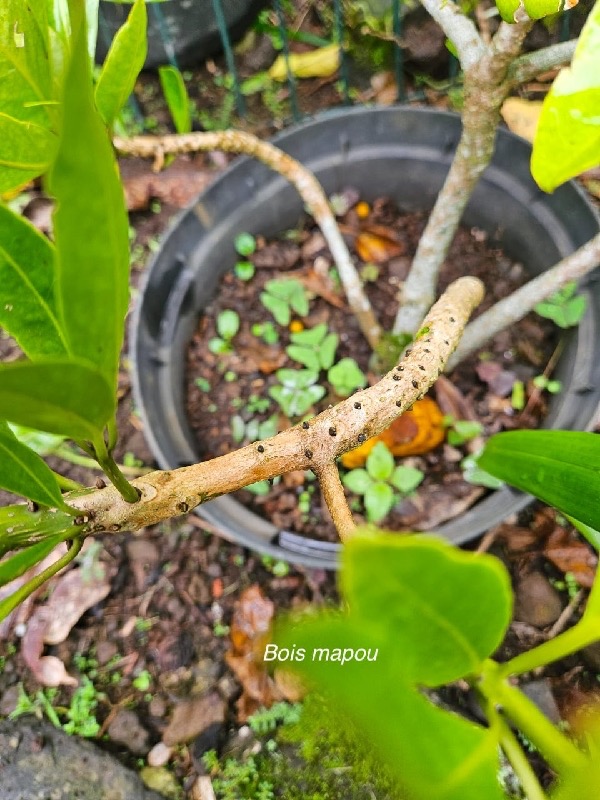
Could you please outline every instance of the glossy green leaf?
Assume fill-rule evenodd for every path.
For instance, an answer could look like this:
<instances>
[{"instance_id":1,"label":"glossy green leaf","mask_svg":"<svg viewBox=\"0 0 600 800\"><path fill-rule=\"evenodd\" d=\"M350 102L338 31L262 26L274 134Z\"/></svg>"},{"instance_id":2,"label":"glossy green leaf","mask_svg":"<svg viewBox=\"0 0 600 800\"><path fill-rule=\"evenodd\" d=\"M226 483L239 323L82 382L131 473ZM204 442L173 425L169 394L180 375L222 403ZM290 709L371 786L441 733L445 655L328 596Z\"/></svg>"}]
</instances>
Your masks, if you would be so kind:
<instances>
[{"instance_id":1,"label":"glossy green leaf","mask_svg":"<svg viewBox=\"0 0 600 800\"><path fill-rule=\"evenodd\" d=\"M591 433L567 431L509 431L491 437L478 459L479 466L491 474L524 491L532 494L561 511L596 529L600 527L600 437Z\"/></svg>"},{"instance_id":2,"label":"glossy green leaf","mask_svg":"<svg viewBox=\"0 0 600 800\"><path fill-rule=\"evenodd\" d=\"M290 307L286 301L282 299L265 292L262 292L260 298L262 303L273 315L276 321L279 325L286 326L289 324L291 317Z\"/></svg>"},{"instance_id":3,"label":"glossy green leaf","mask_svg":"<svg viewBox=\"0 0 600 800\"><path fill-rule=\"evenodd\" d=\"M563 69L558 75L544 101L534 142L531 164L532 176L544 191L552 191L563 182L600 163L600 57L600 4L596 3L589 15L578 41L571 67Z\"/></svg>"},{"instance_id":4,"label":"glossy green leaf","mask_svg":"<svg viewBox=\"0 0 600 800\"><path fill-rule=\"evenodd\" d=\"M236 335L239 330L240 324L240 319L238 313L231 309L225 309L219 313L216 322L217 331L222 338L227 341L231 340Z\"/></svg>"},{"instance_id":5,"label":"glossy green leaf","mask_svg":"<svg viewBox=\"0 0 600 800\"><path fill-rule=\"evenodd\" d=\"M190 103L186 87L180 71L176 68L172 66L161 66L159 69L159 77L164 96L168 106L177 133L182 134L191 132L192 124L190 110Z\"/></svg>"},{"instance_id":6,"label":"glossy green leaf","mask_svg":"<svg viewBox=\"0 0 600 800\"><path fill-rule=\"evenodd\" d=\"M600 551L600 530L595 529L590 526L583 523L571 516L566 515L567 518L571 523L596 550Z\"/></svg>"},{"instance_id":7,"label":"glossy green leaf","mask_svg":"<svg viewBox=\"0 0 600 800\"><path fill-rule=\"evenodd\" d=\"M22 575L49 555L54 549L63 539L59 536L53 536L21 550L1 562L0 563L0 587L4 586Z\"/></svg>"},{"instance_id":8,"label":"glossy green leaf","mask_svg":"<svg viewBox=\"0 0 600 800\"><path fill-rule=\"evenodd\" d=\"M5 422L0 419L0 487L8 491L46 506L67 508L62 498L60 489L53 473L40 456L24 444L19 441Z\"/></svg>"},{"instance_id":9,"label":"glossy green leaf","mask_svg":"<svg viewBox=\"0 0 600 800\"><path fill-rule=\"evenodd\" d=\"M503 794L496 777L498 765L498 741L496 732L434 706L423 693L422 685L466 675L498 646L510 618L510 582L504 569L494 558L456 551L445 543L413 537L377 534L354 538L343 551L342 586L349 611L345 614L323 613L312 619L287 624L276 638L278 646L304 648L304 658L288 665L311 681L357 724L359 730L393 771L406 795L417 800L501 800ZM452 669L445 664L449 656Z\"/></svg>"},{"instance_id":10,"label":"glossy green leaf","mask_svg":"<svg viewBox=\"0 0 600 800\"><path fill-rule=\"evenodd\" d=\"M16 215L0 203L0 283L5 302L0 303L0 325L12 335L30 358L55 355L67 355L68 345L58 317L53 290L55 251L47 238L42 235L25 219Z\"/></svg>"},{"instance_id":11,"label":"glossy green leaf","mask_svg":"<svg viewBox=\"0 0 600 800\"><path fill-rule=\"evenodd\" d=\"M147 14L144 0L136 0L129 13L127 20L114 37L104 63L96 86L95 95L96 105L106 125L110 126L121 109L125 104L133 91L136 80L143 66L147 51Z\"/></svg>"},{"instance_id":12,"label":"glossy green leaf","mask_svg":"<svg viewBox=\"0 0 600 800\"><path fill-rule=\"evenodd\" d=\"M290 341L296 344L300 344L306 346L315 346L321 344L327 333L327 326L323 323L310 328L297 332L290 333Z\"/></svg>"},{"instance_id":13,"label":"glossy green leaf","mask_svg":"<svg viewBox=\"0 0 600 800\"><path fill-rule=\"evenodd\" d=\"M54 360L35 363L21 361L0 365L0 418L25 426L78 439L89 440L100 434L115 409L114 391L103 376L96 370L88 365L61 360Z\"/></svg>"},{"instance_id":14,"label":"glossy green leaf","mask_svg":"<svg viewBox=\"0 0 600 800\"><path fill-rule=\"evenodd\" d=\"M391 487L386 483L379 481L374 481L366 489L364 495L364 503L368 521L374 523L380 522L389 512L394 504L395 496Z\"/></svg>"},{"instance_id":15,"label":"glossy green leaf","mask_svg":"<svg viewBox=\"0 0 600 800\"><path fill-rule=\"evenodd\" d=\"M511 593L509 576L500 562L492 557L463 552L435 538L378 534L372 537L357 536L344 550L343 590L350 607L361 620L388 640L388 647L401 662L400 671L422 684L433 686L442 684L476 671L482 663L499 645L510 621L511 609Z\"/></svg>"},{"instance_id":16,"label":"glossy green leaf","mask_svg":"<svg viewBox=\"0 0 600 800\"><path fill-rule=\"evenodd\" d=\"M75 355L92 363L105 377L110 387L115 385L129 295L128 286L129 262L128 223L123 193L110 138L94 105L84 22L76 13L72 23L74 32L72 41L73 53L65 79L61 143L49 176L48 189L57 201L54 217L54 231L57 254L57 303L71 350ZM72 12L79 7L71 4Z\"/></svg>"},{"instance_id":17,"label":"glossy green leaf","mask_svg":"<svg viewBox=\"0 0 600 800\"><path fill-rule=\"evenodd\" d=\"M383 442L377 442L369 454L366 461L366 467L367 471L371 477L377 480L386 480L391 477L395 464L393 456L387 447Z\"/></svg>"},{"instance_id":18,"label":"glossy green leaf","mask_svg":"<svg viewBox=\"0 0 600 800\"><path fill-rule=\"evenodd\" d=\"M38 541L44 540L50 537L59 536L64 539L71 535L73 528L73 516L60 510L49 512L43 511L31 512L26 505L20 504L0 507L0 557L13 550L20 549Z\"/></svg>"},{"instance_id":19,"label":"glossy green leaf","mask_svg":"<svg viewBox=\"0 0 600 800\"><path fill-rule=\"evenodd\" d=\"M545 17L557 14L561 11L563 4L563 0L524 0L524 4L525 10L531 18L536 20Z\"/></svg>"},{"instance_id":20,"label":"glossy green leaf","mask_svg":"<svg viewBox=\"0 0 600 800\"><path fill-rule=\"evenodd\" d=\"M282 385L299 389L306 388L312 385L318 380L318 371L306 369L302 370L287 369L277 369L276 376Z\"/></svg>"},{"instance_id":21,"label":"glossy green leaf","mask_svg":"<svg viewBox=\"0 0 600 800\"><path fill-rule=\"evenodd\" d=\"M339 337L334 333L329 333L324 339L320 346L319 351L321 366L324 369L329 369L333 364L339 340Z\"/></svg>"},{"instance_id":22,"label":"glossy green leaf","mask_svg":"<svg viewBox=\"0 0 600 800\"><path fill-rule=\"evenodd\" d=\"M345 487L356 494L364 494L369 486L373 483L373 479L371 478L366 470L358 468L359 469L354 469L343 476L342 482Z\"/></svg>"},{"instance_id":23,"label":"glossy green leaf","mask_svg":"<svg viewBox=\"0 0 600 800\"><path fill-rule=\"evenodd\" d=\"M56 142L54 131L57 116L50 64L46 2L26 3L21 0L4 0L0 5L0 192L6 192L41 174L51 161Z\"/></svg>"}]
</instances>

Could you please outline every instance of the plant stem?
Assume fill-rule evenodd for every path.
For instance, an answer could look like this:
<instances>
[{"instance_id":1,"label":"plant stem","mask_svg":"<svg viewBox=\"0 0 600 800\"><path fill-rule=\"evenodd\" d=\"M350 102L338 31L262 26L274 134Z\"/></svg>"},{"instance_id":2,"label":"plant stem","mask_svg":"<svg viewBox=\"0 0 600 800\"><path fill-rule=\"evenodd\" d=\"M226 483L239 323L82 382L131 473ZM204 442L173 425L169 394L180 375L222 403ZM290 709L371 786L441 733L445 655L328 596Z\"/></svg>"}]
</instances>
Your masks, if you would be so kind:
<instances>
[{"instance_id":1,"label":"plant stem","mask_svg":"<svg viewBox=\"0 0 600 800\"><path fill-rule=\"evenodd\" d=\"M577 39L552 45L537 51L532 52L519 57L509 66L508 78L512 85L516 86L531 80L542 73L570 63L577 44Z\"/></svg>"},{"instance_id":2,"label":"plant stem","mask_svg":"<svg viewBox=\"0 0 600 800\"><path fill-rule=\"evenodd\" d=\"M462 69L466 71L484 55L485 47L475 25L463 12L458 5L450 0L420 0L423 6L436 21L453 44L457 52Z\"/></svg>"},{"instance_id":3,"label":"plant stem","mask_svg":"<svg viewBox=\"0 0 600 800\"><path fill-rule=\"evenodd\" d=\"M501 705L503 713L507 715L517 727L540 751L550 766L559 774L577 767L585 762L585 756L571 741L554 726L533 702L518 689L503 681L497 684L497 689L494 693L494 700Z\"/></svg>"},{"instance_id":4,"label":"plant stem","mask_svg":"<svg viewBox=\"0 0 600 800\"><path fill-rule=\"evenodd\" d=\"M313 174L296 160L273 145L243 131L227 131L194 133L182 135L148 136L136 136L128 139L114 137L114 144L119 153L146 158L154 157L156 166L161 166L165 155L215 150L252 156L288 180L296 189L319 226L332 254L350 307L357 319L363 334L373 350L379 341L382 331L356 271L347 247L342 237L322 187Z\"/></svg>"},{"instance_id":5,"label":"plant stem","mask_svg":"<svg viewBox=\"0 0 600 800\"><path fill-rule=\"evenodd\" d=\"M94 458L80 455L72 450L66 443L65 445L59 445L56 449L52 451L52 454L70 463L87 468L91 470L99 471L99 462ZM118 464L118 468L125 476L134 477L138 477L153 470L149 468L130 467L122 464Z\"/></svg>"},{"instance_id":6,"label":"plant stem","mask_svg":"<svg viewBox=\"0 0 600 800\"><path fill-rule=\"evenodd\" d=\"M514 770L522 786L525 797L529 800L547 800L547 796L543 790L535 774L528 761L523 749L509 727L498 713L496 722L500 736L500 744L507 758Z\"/></svg>"},{"instance_id":7,"label":"plant stem","mask_svg":"<svg viewBox=\"0 0 600 800\"><path fill-rule=\"evenodd\" d=\"M271 478L293 470L318 470L360 443L359 436L369 438L380 432L424 394L439 375L457 342L472 310L481 301L483 290L481 282L473 278L462 278L453 283L431 310L425 321L426 333L415 341L402 362L373 386L357 393L312 419L307 428L297 425L257 444L253 444L210 461L169 471L156 471L134 481L134 485L141 495L141 503L125 503L112 486L79 497L67 498L72 505L91 518L85 532L104 530L134 530L187 512L199 504L257 481Z\"/></svg>"},{"instance_id":8,"label":"plant stem","mask_svg":"<svg viewBox=\"0 0 600 800\"><path fill-rule=\"evenodd\" d=\"M139 495L136 489L125 477L119 468L112 455L107 449L102 435L94 441L94 446L98 463L111 483L115 486L122 498L128 503L137 503L139 500Z\"/></svg>"},{"instance_id":9,"label":"plant stem","mask_svg":"<svg viewBox=\"0 0 600 800\"><path fill-rule=\"evenodd\" d=\"M329 462L318 469L316 472L320 485L323 498L330 513L341 541L345 543L351 538L356 529L356 524L353 519L339 475L339 471L336 462Z\"/></svg>"},{"instance_id":10,"label":"plant stem","mask_svg":"<svg viewBox=\"0 0 600 800\"><path fill-rule=\"evenodd\" d=\"M538 303L550 296L567 283L581 278L596 268L600 260L600 233L576 251L560 261L553 267L530 281L507 297L497 303L467 326L463 337L453 355L449 360L446 368L449 372L466 357L484 345L486 341L505 328L509 328L531 311Z\"/></svg>"},{"instance_id":11,"label":"plant stem","mask_svg":"<svg viewBox=\"0 0 600 800\"><path fill-rule=\"evenodd\" d=\"M83 537L75 538L66 554L59 559L19 588L13 593L0 602L0 619L4 619L10 613L37 589L71 562L78 554L83 544ZM74 529L74 533L81 531L81 527Z\"/></svg>"},{"instance_id":12,"label":"plant stem","mask_svg":"<svg viewBox=\"0 0 600 800\"><path fill-rule=\"evenodd\" d=\"M61 490L68 492L71 491L76 491L85 488L83 485L71 479L53 471L56 480Z\"/></svg>"},{"instance_id":13,"label":"plant stem","mask_svg":"<svg viewBox=\"0 0 600 800\"><path fill-rule=\"evenodd\" d=\"M403 287L401 301L394 325L394 332L414 334L419 328L424 315L435 297L439 273L464 211L481 176L492 158L501 107L511 88L507 76L509 65L520 50L524 39L533 23L527 18L513 25L502 24L488 48L479 40L484 53L464 70L464 105L462 117L462 132L456 152L441 190L437 197L424 231L420 239L412 265ZM429 1L423 4L430 10L430 6L439 4ZM454 5L443 1L443 8Z\"/></svg>"}]
</instances>

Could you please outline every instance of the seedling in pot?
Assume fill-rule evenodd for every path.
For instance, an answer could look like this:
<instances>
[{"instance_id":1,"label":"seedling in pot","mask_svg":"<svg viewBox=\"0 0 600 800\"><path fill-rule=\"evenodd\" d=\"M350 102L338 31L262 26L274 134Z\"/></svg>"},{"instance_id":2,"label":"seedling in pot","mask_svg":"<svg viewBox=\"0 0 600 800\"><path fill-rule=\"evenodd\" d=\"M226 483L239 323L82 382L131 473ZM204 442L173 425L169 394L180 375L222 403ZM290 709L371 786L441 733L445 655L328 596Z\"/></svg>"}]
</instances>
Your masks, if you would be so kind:
<instances>
[{"instance_id":1,"label":"seedling in pot","mask_svg":"<svg viewBox=\"0 0 600 800\"><path fill-rule=\"evenodd\" d=\"M270 311L279 325L285 326L289 325L293 311L301 317L307 315L309 308L308 296L304 287L297 279L276 279L268 281L265 285L265 290L260 297L262 304Z\"/></svg>"},{"instance_id":2,"label":"seedling in pot","mask_svg":"<svg viewBox=\"0 0 600 800\"><path fill-rule=\"evenodd\" d=\"M362 388L366 385L367 381L366 377L354 359L347 357L342 359L328 370L327 378L337 396L344 398L349 396L358 389Z\"/></svg>"},{"instance_id":3,"label":"seedling in pot","mask_svg":"<svg viewBox=\"0 0 600 800\"><path fill-rule=\"evenodd\" d=\"M251 328L251 333L255 336L262 339L267 344L271 345L276 344L279 340L279 335L275 327L272 322L268 321L263 323L254 323Z\"/></svg>"},{"instance_id":4,"label":"seedling in pot","mask_svg":"<svg viewBox=\"0 0 600 800\"><path fill-rule=\"evenodd\" d=\"M336 333L328 333L327 325L321 324L311 329L291 333L290 337L291 343L286 349L288 356L311 370L318 371L332 367L339 339Z\"/></svg>"},{"instance_id":5,"label":"seedling in pot","mask_svg":"<svg viewBox=\"0 0 600 800\"><path fill-rule=\"evenodd\" d=\"M558 394L562 389L562 382L559 380L548 379L545 375L541 374L534 377L532 381L533 385L538 389L542 391L546 391L552 394Z\"/></svg>"},{"instance_id":6,"label":"seedling in pot","mask_svg":"<svg viewBox=\"0 0 600 800\"><path fill-rule=\"evenodd\" d=\"M586 308L586 299L584 295L576 294L577 289L577 285L575 281L571 281L546 300L536 305L534 310L541 316L550 319L558 326L565 329L578 325L584 315Z\"/></svg>"},{"instance_id":7,"label":"seedling in pot","mask_svg":"<svg viewBox=\"0 0 600 800\"><path fill-rule=\"evenodd\" d=\"M216 322L216 326L219 337L215 337L210 340L208 344L209 349L212 353L219 354L229 353L233 351L232 341L239 329L240 325L239 315L234 310L226 309L219 313Z\"/></svg>"},{"instance_id":8,"label":"seedling in pot","mask_svg":"<svg viewBox=\"0 0 600 800\"><path fill-rule=\"evenodd\" d=\"M241 233L236 238L234 244L237 253L245 258L237 262L234 267L234 271L236 275L240 280L247 281L251 280L255 273L255 268L253 263L247 259L247 257L253 254L256 248L256 242L254 237L248 233Z\"/></svg>"},{"instance_id":9,"label":"seedling in pot","mask_svg":"<svg viewBox=\"0 0 600 800\"><path fill-rule=\"evenodd\" d=\"M257 419L253 418L246 422L240 415L236 414L231 419L231 433L233 441L239 444L244 441L251 442L262 440L275 435L278 429L277 422L277 416L273 415L267 419L261 422Z\"/></svg>"},{"instance_id":10,"label":"seedling in pot","mask_svg":"<svg viewBox=\"0 0 600 800\"><path fill-rule=\"evenodd\" d=\"M365 469L358 468L346 473L342 480L344 486L351 491L362 496L368 521L374 523L381 521L389 512L401 496L409 495L422 481L424 476L422 472L414 467L396 466L393 456L387 447L383 442L378 442L373 449L366 460Z\"/></svg>"},{"instance_id":11,"label":"seedling in pot","mask_svg":"<svg viewBox=\"0 0 600 800\"><path fill-rule=\"evenodd\" d=\"M455 420L450 415L444 418L444 423L448 429L447 436L447 442L453 446L460 446L482 434L483 430L483 426L480 422L469 420Z\"/></svg>"},{"instance_id":12,"label":"seedling in pot","mask_svg":"<svg viewBox=\"0 0 600 800\"><path fill-rule=\"evenodd\" d=\"M279 404L286 416L291 418L301 416L307 412L313 405L325 395L326 391L324 387L317 384L318 372L307 369L298 370L288 369L281 369L276 372L276 376L281 384L273 386L269 389L269 394Z\"/></svg>"}]
</instances>

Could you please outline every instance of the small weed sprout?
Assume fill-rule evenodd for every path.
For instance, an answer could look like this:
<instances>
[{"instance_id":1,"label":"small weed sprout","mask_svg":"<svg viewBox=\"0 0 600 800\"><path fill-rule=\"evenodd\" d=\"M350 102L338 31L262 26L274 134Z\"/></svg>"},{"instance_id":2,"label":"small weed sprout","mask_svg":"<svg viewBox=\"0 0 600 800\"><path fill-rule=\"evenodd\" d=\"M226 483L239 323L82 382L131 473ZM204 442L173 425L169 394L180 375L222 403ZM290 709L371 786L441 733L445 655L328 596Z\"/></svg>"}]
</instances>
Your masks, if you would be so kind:
<instances>
[{"instance_id":1,"label":"small weed sprout","mask_svg":"<svg viewBox=\"0 0 600 800\"><path fill-rule=\"evenodd\" d=\"M276 279L268 281L265 285L265 291L261 293L260 298L262 303L272 314L278 324L284 326L289 325L293 311L301 317L306 316L309 310L309 301L305 288L300 281L293 279Z\"/></svg>"},{"instance_id":2,"label":"small weed sprout","mask_svg":"<svg viewBox=\"0 0 600 800\"><path fill-rule=\"evenodd\" d=\"M345 487L356 494L362 495L368 522L376 523L382 520L389 512L400 497L410 494L422 481L424 476L422 472L414 467L396 466L393 455L383 442L378 442L374 447L367 458L365 468L354 469L344 475L342 483Z\"/></svg>"},{"instance_id":3,"label":"small weed sprout","mask_svg":"<svg viewBox=\"0 0 600 800\"><path fill-rule=\"evenodd\" d=\"M353 358L343 358L329 369L327 376L329 381L332 386L335 393L338 397L344 398L349 396L356 390L362 388L366 385L367 381L366 377Z\"/></svg>"},{"instance_id":4,"label":"small weed sprout","mask_svg":"<svg viewBox=\"0 0 600 800\"><path fill-rule=\"evenodd\" d=\"M286 349L288 356L313 371L327 370L333 366L339 338L336 333L328 333L327 325L323 323L313 328L291 333L290 338L291 343Z\"/></svg>"},{"instance_id":5,"label":"small weed sprout","mask_svg":"<svg viewBox=\"0 0 600 800\"><path fill-rule=\"evenodd\" d=\"M448 428L447 437L447 442L453 446L460 446L475 438L483 433L483 426L479 421L465 420L455 420L450 416L444 417L444 425Z\"/></svg>"},{"instance_id":6,"label":"small weed sprout","mask_svg":"<svg viewBox=\"0 0 600 800\"><path fill-rule=\"evenodd\" d=\"M253 263L246 258L256 251L256 240L250 233L241 233L235 238L234 245L237 253L245 259L235 263L234 270L235 274L240 280L245 281L251 280L255 273L255 268Z\"/></svg>"},{"instance_id":7,"label":"small weed sprout","mask_svg":"<svg viewBox=\"0 0 600 800\"><path fill-rule=\"evenodd\" d=\"M533 385L538 389L542 391L546 391L551 394L558 394L562 389L562 382L559 380L554 380L547 378L545 375L541 374L534 377L532 381Z\"/></svg>"},{"instance_id":8,"label":"small weed sprout","mask_svg":"<svg viewBox=\"0 0 600 800\"><path fill-rule=\"evenodd\" d=\"M324 387L317 384L318 378L318 371L307 369L296 370L292 369L280 369L275 373L280 384L270 387L269 392L270 396L279 404L285 414L290 418L302 416L319 400L325 395L326 391Z\"/></svg>"},{"instance_id":9,"label":"small weed sprout","mask_svg":"<svg viewBox=\"0 0 600 800\"><path fill-rule=\"evenodd\" d=\"M222 354L232 352L232 341L239 329L240 325L240 319L238 313L231 309L225 309L219 313L216 322L216 326L219 336L211 339L208 343L208 347L211 352L215 354Z\"/></svg>"},{"instance_id":10,"label":"small weed sprout","mask_svg":"<svg viewBox=\"0 0 600 800\"><path fill-rule=\"evenodd\" d=\"M565 329L578 325L584 315L586 308L586 299L584 295L576 294L577 289L577 285L575 281L571 281L546 300L536 305L534 310L541 316L550 319L558 326Z\"/></svg>"},{"instance_id":11,"label":"small weed sprout","mask_svg":"<svg viewBox=\"0 0 600 800\"><path fill-rule=\"evenodd\" d=\"M279 340L279 335L275 327L272 322L268 321L264 323L254 323L251 328L251 333L255 336L259 338L268 345L275 345Z\"/></svg>"}]
</instances>

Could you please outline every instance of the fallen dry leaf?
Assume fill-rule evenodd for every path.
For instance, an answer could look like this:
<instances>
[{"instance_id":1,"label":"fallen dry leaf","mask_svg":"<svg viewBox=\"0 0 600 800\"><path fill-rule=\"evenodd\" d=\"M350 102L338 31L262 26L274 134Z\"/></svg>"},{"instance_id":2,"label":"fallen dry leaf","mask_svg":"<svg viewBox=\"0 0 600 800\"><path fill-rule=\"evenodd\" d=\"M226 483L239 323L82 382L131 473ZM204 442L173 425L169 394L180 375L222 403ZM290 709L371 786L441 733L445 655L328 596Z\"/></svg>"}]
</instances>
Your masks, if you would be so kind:
<instances>
[{"instance_id":1,"label":"fallen dry leaf","mask_svg":"<svg viewBox=\"0 0 600 800\"><path fill-rule=\"evenodd\" d=\"M557 528L549 537L543 551L545 556L560 570L564 573L568 572L572 574L580 586L590 589L593 583L598 559L587 544L575 538L568 532L561 528Z\"/></svg>"},{"instance_id":2,"label":"fallen dry leaf","mask_svg":"<svg viewBox=\"0 0 600 800\"><path fill-rule=\"evenodd\" d=\"M212 182L217 175L216 171L197 166L194 162L183 158L177 158L166 168L160 172L154 172L148 162L137 159L122 159L119 165L124 187L127 209L132 212L147 209L153 199L184 209Z\"/></svg>"},{"instance_id":3,"label":"fallen dry leaf","mask_svg":"<svg viewBox=\"0 0 600 800\"><path fill-rule=\"evenodd\" d=\"M507 397L511 392L517 377L515 373L505 369L498 362L490 361L479 362L474 368L480 380L487 384L492 392L499 397Z\"/></svg>"},{"instance_id":4,"label":"fallen dry leaf","mask_svg":"<svg viewBox=\"0 0 600 800\"><path fill-rule=\"evenodd\" d=\"M96 563L96 570L72 569L62 576L58 581L46 604L37 608L28 622L21 649L24 660L40 684L48 686L77 685L76 679L69 675L60 659L53 656L41 656L45 644L57 644L64 641L73 627L86 611L107 596L110 591L110 584L106 579L105 565Z\"/></svg>"},{"instance_id":5,"label":"fallen dry leaf","mask_svg":"<svg viewBox=\"0 0 600 800\"><path fill-rule=\"evenodd\" d=\"M261 706L270 706L275 701L284 699L284 695L266 670L263 659L266 645L270 642L271 628L275 605L263 595L259 586L255 584L244 591L235 607L231 626L230 637L232 648L226 655L226 661L242 685L242 694L237 702L238 720L243 723Z\"/></svg>"},{"instance_id":6,"label":"fallen dry leaf","mask_svg":"<svg viewBox=\"0 0 600 800\"><path fill-rule=\"evenodd\" d=\"M474 504L485 491L483 487L471 485L463 481L460 475L456 479L443 484L428 487L427 497L425 502L418 494L404 499L401 504L399 510L402 515L403 524L406 530L432 530L449 520L453 519L463 513Z\"/></svg>"},{"instance_id":7,"label":"fallen dry leaf","mask_svg":"<svg viewBox=\"0 0 600 800\"><path fill-rule=\"evenodd\" d=\"M289 71L297 78L328 77L336 72L340 64L340 45L332 44L303 53L291 53L286 61L285 56L279 55L269 70L269 76L275 81L285 81Z\"/></svg>"},{"instance_id":8,"label":"fallen dry leaf","mask_svg":"<svg viewBox=\"0 0 600 800\"><path fill-rule=\"evenodd\" d=\"M503 118L510 130L530 142L534 139L543 103L540 101L531 101L523 98L509 97L502 106L501 113Z\"/></svg>"},{"instance_id":9,"label":"fallen dry leaf","mask_svg":"<svg viewBox=\"0 0 600 800\"><path fill-rule=\"evenodd\" d=\"M402 255L405 251L404 245L396 240L392 235L385 235L380 231L367 230L369 231L361 231L357 236L355 242L356 251L363 262L368 263L383 264L391 259Z\"/></svg>"},{"instance_id":10,"label":"fallen dry leaf","mask_svg":"<svg viewBox=\"0 0 600 800\"><path fill-rule=\"evenodd\" d=\"M428 396L415 402L411 410L407 411L395 420L390 427L377 436L373 437L357 448L344 454L341 458L343 466L350 469L363 466L369 454L377 442L383 441L394 456L420 455L435 449L445 438L446 430L443 424L443 414L436 402Z\"/></svg>"},{"instance_id":11,"label":"fallen dry leaf","mask_svg":"<svg viewBox=\"0 0 600 800\"><path fill-rule=\"evenodd\" d=\"M189 698L177 703L174 708L172 717L163 734L163 743L169 747L188 742L194 739L213 725L222 725L225 719L226 708L225 703L216 691L211 691L200 697Z\"/></svg>"}]
</instances>

